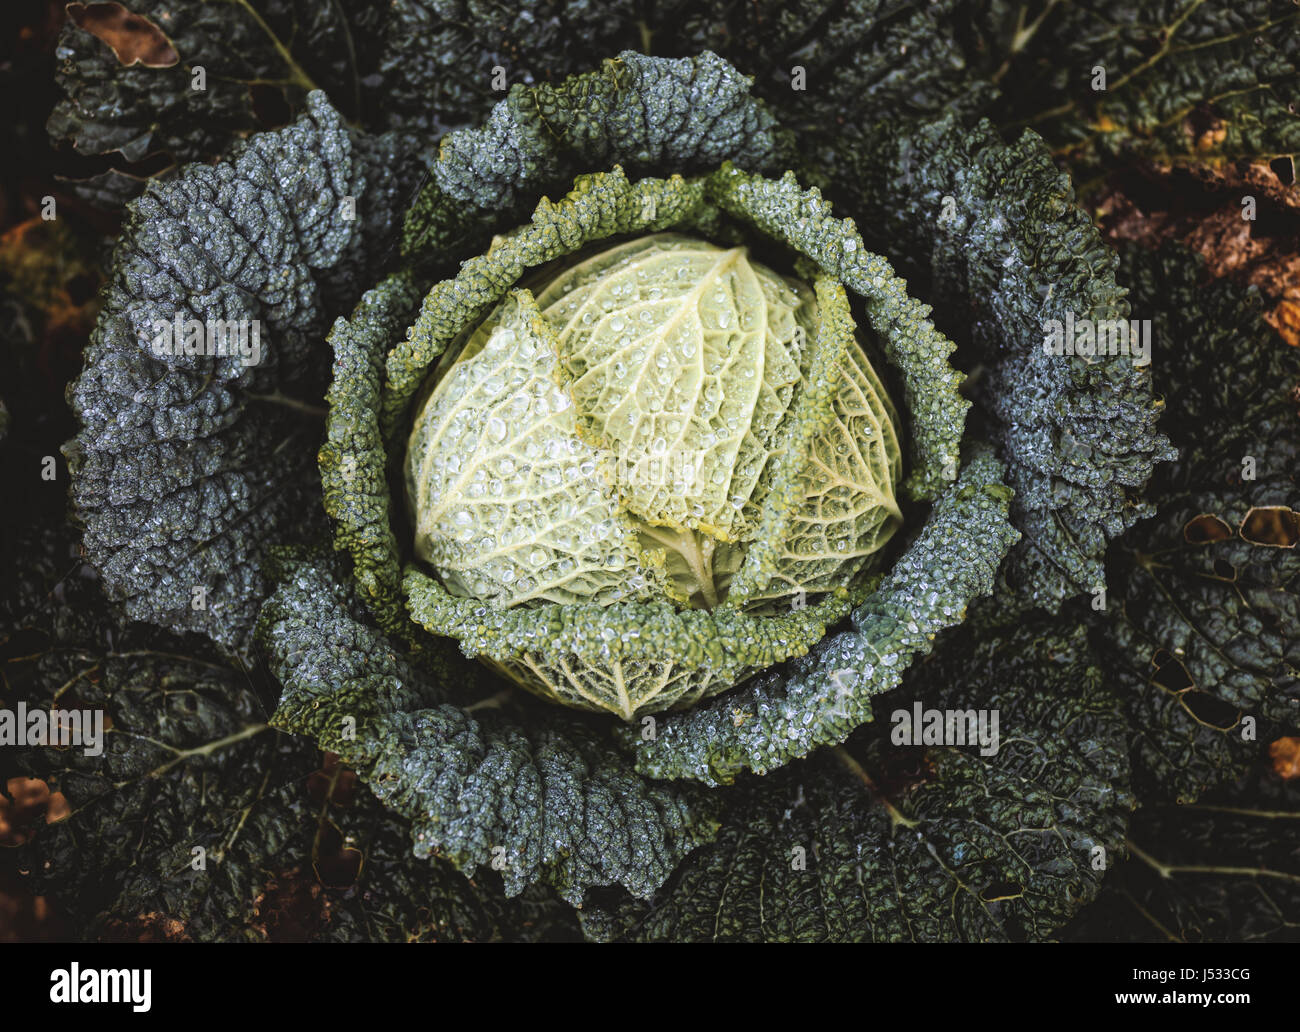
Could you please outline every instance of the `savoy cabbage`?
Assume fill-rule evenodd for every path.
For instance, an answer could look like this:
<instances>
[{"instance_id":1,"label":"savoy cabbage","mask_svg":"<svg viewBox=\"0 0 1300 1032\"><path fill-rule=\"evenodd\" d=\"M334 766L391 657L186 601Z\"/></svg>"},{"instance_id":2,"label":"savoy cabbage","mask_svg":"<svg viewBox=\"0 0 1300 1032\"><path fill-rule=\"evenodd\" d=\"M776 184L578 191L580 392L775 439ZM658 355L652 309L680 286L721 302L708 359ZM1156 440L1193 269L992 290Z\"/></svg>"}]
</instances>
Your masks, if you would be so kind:
<instances>
[{"instance_id":1,"label":"savoy cabbage","mask_svg":"<svg viewBox=\"0 0 1300 1032\"><path fill-rule=\"evenodd\" d=\"M69 384L71 507L91 583L67 608L113 631L63 625L35 600L55 582L62 536L46 534L4 617L41 641L41 660L4 691L36 704L86 676L85 698L113 716L104 762L25 748L12 769L65 794L75 812L22 846L47 891L81 892L84 924L101 937L276 938L285 896L316 892L311 938L588 938L602 940L1008 940L1087 934L1089 907L1124 897L1189 929L1217 925L1197 901L1150 885L1155 828L1176 854L1213 835L1174 812L1246 774L1266 741L1300 725L1298 360L1275 340L1250 293L1205 277L1186 250L1112 250L1057 162L1086 179L1120 163L1269 158L1295 148L1293 4L1159 5L1135 21L1112 0L1075 4L817 2L782 4L360 2L323 6L264 0L217 15L198 2L138 3L177 58L126 66L75 18L64 27L52 135L125 161L78 188L103 204L132 193L79 375ZM1127 324L1153 322L1155 349L1044 346L1046 327ZM259 351L211 350L181 327L254 323ZM266 84L275 84L289 124L257 133ZM113 876L89 892L74 850L93 849ZM195 843L210 851L217 878L176 875ZM1289 926L1265 907L1243 934L1275 937ZM335 809L340 780L356 776L364 801ZM151 153L171 160L146 182L133 164ZM221 84L209 94L186 87L198 65ZM325 784L323 805L295 790L306 777ZM1094 64L1111 71L1109 90L1088 90ZM233 66L221 31L246 42ZM259 857L284 852L269 879Z\"/></svg>"}]
</instances>

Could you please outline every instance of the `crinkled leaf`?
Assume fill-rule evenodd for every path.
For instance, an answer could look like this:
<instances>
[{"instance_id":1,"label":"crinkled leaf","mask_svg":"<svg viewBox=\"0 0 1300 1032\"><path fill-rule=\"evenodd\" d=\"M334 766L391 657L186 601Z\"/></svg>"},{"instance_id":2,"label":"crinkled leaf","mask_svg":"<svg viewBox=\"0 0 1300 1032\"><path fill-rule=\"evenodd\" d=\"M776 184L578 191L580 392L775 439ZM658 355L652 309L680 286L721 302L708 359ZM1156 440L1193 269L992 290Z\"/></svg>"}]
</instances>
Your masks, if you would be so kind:
<instances>
[{"instance_id":1,"label":"crinkled leaf","mask_svg":"<svg viewBox=\"0 0 1300 1032\"><path fill-rule=\"evenodd\" d=\"M415 566L405 575L412 615L429 633L456 636L466 654L490 658L531 689L583 708L610 708L624 717L718 692L758 669L805 652L845 610L863 567L861 549L845 548L843 566L816 559L831 529L876 504L875 492L859 484L847 513L824 504L821 444L841 447L844 422L860 409L853 393L864 384L883 391L862 368L847 369L855 329L845 289L830 277L839 274L862 299L879 345L895 363L907 397L927 399L915 419L921 468L915 478L923 494L955 475L965 403L955 389L960 377L945 363L953 345L934 329L885 261L866 251L850 220L835 220L815 190L803 191L790 175L777 182L749 175L729 164L705 178L628 181L622 169L578 177L573 190L556 204L543 198L529 223L498 238L488 252L462 264L459 274L432 287L406 339L389 352L379 425L395 451L412 398L448 348L459 345L529 269L612 235L648 230L703 227L730 240L738 230L706 198L716 196L729 212L773 233L796 251L816 285L818 330L800 356L804 383L766 450L772 462L756 484L746 550L716 611L675 611L660 602L504 609L453 593ZM370 442L373 405L365 400L330 418L342 437L364 436L353 463L336 463L334 450L326 456L329 490L367 501L344 512L348 521L392 518L391 508L375 503L374 490L383 490L385 457ZM397 621L397 600L388 596L393 561L382 553L393 541L382 528L348 527L342 540L357 558L365 599L389 623ZM477 448L494 452L492 415L480 407L438 427L464 424L465 442L415 458L473 467ZM454 525L461 511L453 507L452 530L466 556L455 561L475 578L486 579L499 548L487 539L510 521L498 516L482 535ZM373 373L355 385L347 381L359 371L350 358L330 397L374 396ZM350 352L384 347L381 327L359 317L366 334L339 338ZM733 610L784 595L797 597L790 611L774 616ZM550 331L540 323L526 334L512 327L516 346L534 349ZM800 607L799 587L829 593L816 606ZM549 421L563 397L542 379ZM532 581L532 552L547 566L547 548L535 541L524 576ZM453 408L463 404L463 389L444 395ZM498 415L497 436L509 438L508 421ZM604 439L610 434L598 424L583 431ZM536 373L530 359L511 375ZM428 430L415 430L416 452ZM879 464L897 466L897 451ZM838 535L830 544L832 556L840 552ZM871 519L860 525L871 536Z\"/></svg>"},{"instance_id":2,"label":"crinkled leaf","mask_svg":"<svg viewBox=\"0 0 1300 1032\"><path fill-rule=\"evenodd\" d=\"M408 505L415 509L415 551L455 593L506 606L666 598L698 608L735 607L799 593L824 593L845 585L890 536L902 518L893 495L902 460L892 407L857 343L843 288L820 277L814 290L750 262L744 245L726 249L678 234L654 234L614 247L560 273L538 296L518 290L480 324L425 400L409 440L405 465ZM772 541L781 543L765 561L750 561Z\"/></svg>"},{"instance_id":3,"label":"crinkled leaf","mask_svg":"<svg viewBox=\"0 0 1300 1032\"><path fill-rule=\"evenodd\" d=\"M311 409L321 390L325 363L311 356L333 306L347 303L361 272L387 249L403 170L383 138L351 138L321 94L312 94L309 115L291 128L258 136L223 165L189 167L167 184L154 184L135 205L117 247L99 320L86 350L86 369L69 387L69 400L83 427L66 449L73 478L73 511L85 527L85 553L103 577L104 589L133 616L176 630L198 630L234 653L245 653L262 590L259 559L268 544L302 530L318 510L311 458L320 429ZM173 328L178 320L245 322L246 355L158 355L153 348L161 323Z\"/></svg>"},{"instance_id":4,"label":"crinkled leaf","mask_svg":"<svg viewBox=\"0 0 1300 1032\"><path fill-rule=\"evenodd\" d=\"M1300 483L1300 417L1293 392L1300 383L1300 362L1261 319L1257 295L1225 282L1202 284L1200 260L1171 244L1157 253L1126 249L1123 274L1138 305L1177 349L1158 365L1159 383L1169 402L1169 429L1182 455L1152 481L1160 515L1137 526L1114 546L1109 562L1115 584L1123 586L1092 616L1128 705L1141 777L1163 794L1190 802L1204 789L1238 775L1256 754L1269 724L1300 725Z\"/></svg>"},{"instance_id":5,"label":"crinkled leaf","mask_svg":"<svg viewBox=\"0 0 1300 1032\"><path fill-rule=\"evenodd\" d=\"M417 512L416 553L463 593L505 606L533 600L593 602L629 594L628 578L651 579L651 592L689 602L697 595L716 606L742 554L735 544L751 534L745 517L762 504L760 478L801 374L799 341L810 332L814 297L749 259L746 247L724 248L678 234L653 234L616 246L562 272L536 297L520 290L480 324L424 403L407 448L407 497ZM648 565L656 548L668 555L670 579ZM708 544L708 562L690 561ZM887 466L879 476L889 490Z\"/></svg>"},{"instance_id":6,"label":"crinkled leaf","mask_svg":"<svg viewBox=\"0 0 1300 1032\"><path fill-rule=\"evenodd\" d=\"M1106 867L1121 855L1131 805L1124 724L1081 630L1069 634L1041 621L998 640L975 641L960 632L946 637L936 655L912 667L902 688L874 700L878 724L859 731L845 746L824 749L765 778L748 776L728 792L728 811L718 839L689 856L669 883L647 903L608 899L582 913L589 936L660 941L919 941L1044 939L1096 896ZM998 748L992 752L967 738L965 746L896 744L902 727L920 733L912 718L916 707L997 714Z\"/></svg>"},{"instance_id":7,"label":"crinkled leaf","mask_svg":"<svg viewBox=\"0 0 1300 1032\"><path fill-rule=\"evenodd\" d=\"M981 453L969 461L956 484L938 501L928 522L865 603L852 613L853 629L826 637L808 654L775 671L760 675L728 694L686 712L661 718L651 739L629 730L622 732L625 744L636 750L636 769L652 778L694 778L710 785L730 783L745 768L764 773L824 745L843 741L853 729L871 717L872 697L897 686L910 663L931 651L936 633L960 623L971 600L992 590L995 571L1017 536L1006 518L1010 492L1000 483L1001 467L990 455Z\"/></svg>"},{"instance_id":8,"label":"crinkled leaf","mask_svg":"<svg viewBox=\"0 0 1300 1032\"><path fill-rule=\"evenodd\" d=\"M505 100L495 106L482 127L445 136L427 182L407 217L403 249L408 255L429 255L446 265L442 250L454 242L462 248L482 236L490 226L516 223L543 193L565 187L576 174L622 165L632 174L662 171L683 174L714 168L728 159L760 172L778 167L791 158L791 141L762 103L749 96L749 81L712 52L674 61L625 51L599 68L555 85L514 86Z\"/></svg>"},{"instance_id":9,"label":"crinkled leaf","mask_svg":"<svg viewBox=\"0 0 1300 1032\"><path fill-rule=\"evenodd\" d=\"M1074 200L1068 179L1054 167L1044 143L1030 132L1008 146L984 123L970 130L949 118L925 125L908 124L869 139L847 134L838 151L842 166L836 186L859 206L859 222L870 229L870 241L898 259L918 295L929 299L940 316L940 326L959 343L958 358L969 366L981 361L989 367L976 393L1015 492L1012 520L1023 535L1004 573L1020 604L1056 609L1064 599L1104 586L1103 555L1107 542L1152 510L1141 502L1143 486L1158 463L1173 457L1166 438L1154 428L1161 406L1152 400L1150 370L1128 353L1087 358L1044 352L1049 320L1127 320L1130 309L1115 279L1116 259Z\"/></svg>"},{"instance_id":10,"label":"crinkled leaf","mask_svg":"<svg viewBox=\"0 0 1300 1032\"><path fill-rule=\"evenodd\" d=\"M909 296L906 282L897 276L887 260L866 250L853 219L832 217L831 207L816 189L804 190L793 173L786 173L778 183L730 167L710 179L710 196L728 213L753 223L759 230L793 248L862 299L870 323L887 358L903 377L905 409L908 417L912 468L905 483L914 497L932 499L955 477L968 404L958 390L964 377L948 364L955 345L930 322L930 308Z\"/></svg>"},{"instance_id":11,"label":"crinkled leaf","mask_svg":"<svg viewBox=\"0 0 1300 1032\"><path fill-rule=\"evenodd\" d=\"M53 140L70 142L81 155L105 155L124 167L103 172L83 192L92 199L115 200L140 192L144 176L192 161L216 159L243 137L261 128L278 125L308 111L308 93L322 88L345 117L354 120L379 114L373 72L380 62L378 34L387 18L379 0L352 0L348 5L311 0L243 0L215 3L198 0L118 0L73 5L58 38L56 80L62 94L46 126ZM112 190L104 197L100 186L112 174ZM367 124L383 128L379 117L367 117ZM204 80L196 86L199 68Z\"/></svg>"},{"instance_id":12,"label":"crinkled leaf","mask_svg":"<svg viewBox=\"0 0 1300 1032\"><path fill-rule=\"evenodd\" d=\"M318 455L324 508L333 521L335 548L351 556L352 577L359 593L381 627L389 634L408 639L415 629L407 617L400 596L399 546L391 522L401 507L393 507L387 475L387 460L379 417L385 351L390 341L399 337L418 311L422 292L408 273L393 273L364 294L353 314L337 319L327 339L334 352L333 377L327 395L326 439Z\"/></svg>"},{"instance_id":13,"label":"crinkled leaf","mask_svg":"<svg viewBox=\"0 0 1300 1032\"><path fill-rule=\"evenodd\" d=\"M355 767L384 803L412 821L416 855L448 858L468 874L485 865L500 871L511 896L537 881L552 885L568 900L578 905L588 887L618 884L643 897L660 885L680 859L716 831L711 804L695 790L653 785L635 775L615 748L586 724L550 709L516 721L485 709L472 712L447 704L437 674L417 672L377 631L359 620L357 603L337 567L289 562L285 579L265 605L259 635L269 664L285 688L274 721L276 726L308 735ZM455 675L449 666L441 678Z\"/></svg>"}]
</instances>

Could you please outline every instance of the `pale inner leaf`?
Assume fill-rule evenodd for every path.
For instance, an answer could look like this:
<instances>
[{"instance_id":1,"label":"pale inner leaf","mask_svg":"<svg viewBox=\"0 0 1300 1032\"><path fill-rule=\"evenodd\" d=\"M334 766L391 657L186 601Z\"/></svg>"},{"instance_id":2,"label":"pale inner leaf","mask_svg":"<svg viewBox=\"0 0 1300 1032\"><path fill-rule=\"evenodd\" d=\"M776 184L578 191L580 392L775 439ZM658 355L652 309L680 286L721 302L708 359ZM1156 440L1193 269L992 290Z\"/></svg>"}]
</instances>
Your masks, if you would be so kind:
<instances>
[{"instance_id":1,"label":"pale inner leaf","mask_svg":"<svg viewBox=\"0 0 1300 1032\"><path fill-rule=\"evenodd\" d=\"M417 554L437 568L449 590L504 605L665 597L681 604L713 609L722 601L767 503L765 478L802 378L807 341L817 329L817 304L812 289L751 262L745 247L726 249L678 234L655 234L609 248L564 269L532 296L518 291L482 322L429 396L409 442L407 488L417 514ZM832 425L813 444L801 482L807 485L771 586L753 601L825 591L846 583L899 525L892 487L902 470L893 408L857 345L836 370L840 382Z\"/></svg>"}]
</instances>

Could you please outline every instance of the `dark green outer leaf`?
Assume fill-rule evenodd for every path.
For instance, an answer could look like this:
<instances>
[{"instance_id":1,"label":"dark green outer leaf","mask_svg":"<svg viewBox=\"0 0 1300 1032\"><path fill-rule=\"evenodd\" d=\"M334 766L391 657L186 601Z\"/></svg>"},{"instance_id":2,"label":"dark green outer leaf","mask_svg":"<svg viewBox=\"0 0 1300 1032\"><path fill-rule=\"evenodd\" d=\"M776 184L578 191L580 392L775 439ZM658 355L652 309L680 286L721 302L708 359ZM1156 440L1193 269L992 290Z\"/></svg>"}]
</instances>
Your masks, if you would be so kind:
<instances>
[{"instance_id":1,"label":"dark green outer leaf","mask_svg":"<svg viewBox=\"0 0 1300 1032\"><path fill-rule=\"evenodd\" d=\"M64 96L51 115L48 128L52 138L69 140L83 155L117 152L130 163L164 153L176 164L220 156L233 141L261 127L257 109L259 89L278 96L279 102L294 113L305 111L307 94L315 88L327 89L334 104L352 118L359 117L362 72L357 66L357 42L366 49L365 28L382 5L374 0L351 0L346 18L342 5L311 0L258 0L212 3L189 0L126 0L125 8L148 21L167 39L176 57L170 66L124 65L105 42L70 17L59 34L57 80ZM192 72L197 67L206 71L205 89L193 89Z\"/></svg>"},{"instance_id":2,"label":"dark green outer leaf","mask_svg":"<svg viewBox=\"0 0 1300 1032\"><path fill-rule=\"evenodd\" d=\"M1262 321L1258 297L1224 281L1204 285L1199 260L1182 248L1170 246L1157 253L1126 249L1123 276L1132 286L1135 311L1152 320L1166 349L1163 361L1156 353L1158 384L1168 397L1170 431L1183 454L1152 481L1160 515L1136 527L1113 547L1109 563L1113 582L1124 587L1109 597L1106 609L1092 613L1099 639L1125 693L1142 781L1163 796L1191 802L1206 788L1239 775L1257 754L1270 725L1300 726L1300 515L1300 417L1293 392L1300 381L1300 358ZM1275 522L1250 514L1255 507L1275 507ZM1253 460L1255 479L1245 479L1247 458ZM1264 544L1260 540L1292 541L1288 548Z\"/></svg>"},{"instance_id":3,"label":"dark green outer leaf","mask_svg":"<svg viewBox=\"0 0 1300 1032\"><path fill-rule=\"evenodd\" d=\"M256 137L225 164L189 167L136 202L117 248L98 324L87 347L85 369L67 391L83 429L65 448L73 478L72 511L85 526L85 553L103 577L105 592L131 615L176 630L198 630L232 653L245 655L262 589L260 558L268 544L303 531L319 508L311 457L319 430L310 413L325 364L310 357L332 307L348 303L361 268L373 266L387 248L406 173L388 138L351 138L321 94L312 94L309 115L290 128ZM262 362L246 366L239 357L157 357L152 350L155 321L179 318L260 321ZM345 217L345 198L356 199L356 219Z\"/></svg>"},{"instance_id":4,"label":"dark green outer leaf","mask_svg":"<svg viewBox=\"0 0 1300 1032\"><path fill-rule=\"evenodd\" d=\"M1300 779L1285 781L1270 772L1254 772L1237 785L1214 793L1195 805L1157 805L1139 810L1129 831L1131 858L1106 879L1101 896L1061 937L1077 942L1300 942Z\"/></svg>"},{"instance_id":5,"label":"dark green outer leaf","mask_svg":"<svg viewBox=\"0 0 1300 1032\"><path fill-rule=\"evenodd\" d=\"M494 107L482 127L445 136L429 180L408 215L403 244L405 255L430 255L446 264L445 250L454 243L461 254L493 227L513 225L548 191L565 188L576 174L606 170L620 163L633 178L648 172L688 173L715 168L728 159L750 170L766 171L787 165L793 153L792 141L761 102L749 96L749 80L711 52L681 60L651 58L627 50L598 68L554 86L513 87L506 99Z\"/></svg>"},{"instance_id":6,"label":"dark green outer leaf","mask_svg":"<svg viewBox=\"0 0 1300 1032\"><path fill-rule=\"evenodd\" d=\"M932 303L941 329L959 342L958 361L989 366L977 393L1014 490L1013 523L1023 534L1004 572L1019 606L1036 605L1055 611L1063 600L1104 585L1105 543L1152 510L1141 502L1141 491L1157 464L1174 456L1166 438L1154 428L1161 407L1151 399L1151 372L1123 354L1090 360L1044 353L1045 322L1072 312L1076 321L1127 318L1129 308L1115 279L1116 260L1074 200L1068 179L1056 169L1042 140L1027 132L1013 145L1005 145L986 122L968 129L950 117L925 125L907 124L869 138L847 134L837 145L836 190L849 198L871 245L885 251L912 279L914 292Z\"/></svg>"},{"instance_id":7,"label":"dark green outer leaf","mask_svg":"<svg viewBox=\"0 0 1300 1032\"><path fill-rule=\"evenodd\" d=\"M778 0L761 0L746 4L700 3L695 0L661 0L655 4L655 53L693 53L706 48L718 53L756 80L755 91L778 111L783 124L800 128L866 125L900 117L935 116L945 111L977 112L989 104L996 93L992 86L974 78L983 57L967 40L972 24L989 17L989 3L971 4L962 0ZM804 69L804 89L795 89L795 68Z\"/></svg>"},{"instance_id":8,"label":"dark green outer leaf","mask_svg":"<svg viewBox=\"0 0 1300 1032\"><path fill-rule=\"evenodd\" d=\"M1300 71L1300 12L1290 0L1238 0L1228 3L1158 0L1137 5L1116 0L1079 0L1055 5L1024 52L1008 62L1008 74L998 83L1005 93L998 120L1030 125L1069 157L1075 169L1091 171L1119 159L1195 164L1219 163L1244 158L1263 160L1300 151L1300 122L1295 85ZM1106 69L1105 90L1092 88L1097 67Z\"/></svg>"},{"instance_id":9,"label":"dark green outer leaf","mask_svg":"<svg viewBox=\"0 0 1300 1032\"><path fill-rule=\"evenodd\" d=\"M88 758L79 748L7 747L0 749L0 788L14 777L42 778L72 812L51 824L38 817L33 839L0 852L0 875L29 894L47 897L61 936L70 939L234 941L309 940L509 939L574 936L569 909L545 893L507 902L490 874L475 886L447 864L417 860L409 850L409 828L362 788L344 797L345 771L331 802L318 749L267 728L263 698L269 686L215 661L198 638L179 638L121 620L102 600L97 583L73 562L75 531L58 523L40 529L24 515L22 528L10 523L19 562L0 596L0 653L5 665L0 707L49 708L56 695L61 708L103 708L108 728L103 755ZM204 870L193 870L196 846L206 850Z\"/></svg>"},{"instance_id":10,"label":"dark green outer leaf","mask_svg":"<svg viewBox=\"0 0 1300 1032\"><path fill-rule=\"evenodd\" d=\"M435 126L450 129L479 122L501 98L505 85L553 82L590 67L595 60L641 43L638 17L650 17L646 3L630 0L389 0L377 70L383 83L374 91L382 98L384 125L396 128Z\"/></svg>"},{"instance_id":11,"label":"dark green outer leaf","mask_svg":"<svg viewBox=\"0 0 1300 1032\"><path fill-rule=\"evenodd\" d=\"M618 884L643 897L661 884L682 857L714 834L713 803L696 790L651 785L630 770L623 756L585 723L547 707L520 721L494 716L488 708L474 714L444 703L446 693L434 684L456 675L454 666L427 675L416 672L378 632L360 621L358 606L339 568L290 562L280 587L265 605L259 632L263 649L284 690L274 724L311 737L355 767L384 803L412 821L417 856L444 856L469 874L482 865L501 871L510 896L541 880L577 906L588 887Z\"/></svg>"},{"instance_id":12,"label":"dark green outer leaf","mask_svg":"<svg viewBox=\"0 0 1300 1032\"><path fill-rule=\"evenodd\" d=\"M825 749L766 778L747 777L730 791L723 829L715 842L693 853L650 903L607 899L581 915L589 937L663 941L978 941L1046 938L1098 892L1104 869L1121 855L1131 806L1123 723L1081 630L1068 634L1040 621L1000 641L977 641L955 631L932 658L912 667L903 688L875 699L877 725L861 729L844 747ZM893 711L910 715L917 699L927 708L996 710L1001 748L983 757L978 747L893 745Z\"/></svg>"},{"instance_id":13,"label":"dark green outer leaf","mask_svg":"<svg viewBox=\"0 0 1300 1032\"><path fill-rule=\"evenodd\" d=\"M896 561L873 595L852 614L854 630L825 637L810 653L774 671L757 676L734 691L680 714L669 714L658 722L653 739L645 740L639 730L619 730L625 745L637 751L636 769L651 778L693 778L710 785L731 783L742 770L770 771L821 746L843 741L854 728L871 718L871 698L896 686L913 658L930 653L937 632L960 623L971 600L992 590L995 571L1017 535L1006 519L1010 493L1000 482L1001 466L985 452L970 459L954 486L940 499L920 535Z\"/></svg>"}]
</instances>

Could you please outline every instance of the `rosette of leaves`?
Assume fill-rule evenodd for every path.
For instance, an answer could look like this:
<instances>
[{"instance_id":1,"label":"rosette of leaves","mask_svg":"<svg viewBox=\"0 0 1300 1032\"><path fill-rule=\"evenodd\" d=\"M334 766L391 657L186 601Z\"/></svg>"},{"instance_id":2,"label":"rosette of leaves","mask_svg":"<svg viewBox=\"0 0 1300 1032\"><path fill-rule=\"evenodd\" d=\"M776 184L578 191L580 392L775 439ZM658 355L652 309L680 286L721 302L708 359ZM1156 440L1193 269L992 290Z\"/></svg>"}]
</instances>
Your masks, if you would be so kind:
<instances>
[{"instance_id":1,"label":"rosette of leaves","mask_svg":"<svg viewBox=\"0 0 1300 1032\"><path fill-rule=\"evenodd\" d=\"M466 653L484 655L526 688L581 708L612 711L627 719L723 692L751 671L808 648L848 606L848 594L902 519L893 491L903 463L892 404L859 346L843 289L821 276L814 291L750 261L746 247L722 248L695 238L660 232L608 248L507 297L467 338L414 420L405 465L407 497L414 514L416 555L437 573L407 572L412 613L427 630L459 638ZM642 180L633 194L652 209L670 198L659 184ZM527 231L496 249L499 262L524 241ZM686 209L692 222L714 220L718 211Z\"/></svg>"},{"instance_id":2,"label":"rosette of leaves","mask_svg":"<svg viewBox=\"0 0 1300 1032\"><path fill-rule=\"evenodd\" d=\"M500 857L512 890L540 877L577 902L592 885L622 884L641 897L654 890L682 854L714 834L718 797L689 784L730 780L744 767L769 769L842 737L869 716L869 696L895 684L912 658L929 650L937 630L959 622L971 598L990 589L994 572L1013 539L997 460L977 448L960 464L965 403L947 358L952 348L883 260L867 252L855 227L790 175L772 180L738 165L771 166L782 138L737 128L771 126L770 119L714 57L671 63L628 55L557 89L517 90L481 129L449 137L407 224L405 251L414 265L385 279L330 336L337 353L321 472L337 544L351 559L353 590L335 595L327 618L311 604L339 570L316 559L296 567L265 609L261 641L286 689L277 721L336 747L417 829L417 849L446 855L469 869ZM771 421L785 437L765 490L797 501L751 507L760 529L728 580L726 598L765 600L807 486L801 472L820 429L837 422L836 369L854 342L852 313L899 383L908 462L901 488L914 504L933 504L869 598L854 598L853 626L817 644L803 665L717 698L734 738L719 738L712 762L700 763L690 736L700 727L665 719L639 774L603 727L515 697L488 710L455 710L465 674L436 635L453 634L460 648L504 664L524 654L576 657L597 670L623 651L643 667L668 655L699 664L691 645L731 681L746 666L770 665L765 642L802 632L804 652L847 607L841 592L826 591L801 611L689 606L700 580L662 560L660 583L679 592L679 601L626 598L651 585L630 582L637 539L617 577L599 581L620 598L600 607L560 596L536 608L502 606L456 594L417 561L421 492L440 493L417 475L458 405L472 443L437 453L473 478L477 446L502 446L524 432L500 404L535 376L550 427L563 415L562 453L598 437L582 419L602 415L571 380L580 342L566 345L545 312L584 287L580 276L610 261L662 247L685 236L703 256L762 246L812 281L818 311L792 369L775 372ZM424 544L452 583L480 585L486 559L472 550L508 521L484 519L466 555ZM467 234L497 234L489 250L427 289L422 270L449 266ZM542 199L522 225L513 213L568 172L609 163L614 171L585 173L560 200ZM720 74L733 93L714 92L710 134L700 135L699 84ZM619 165L650 171L646 156L687 146L662 176L632 179ZM615 787L624 812L611 821L589 808ZM409 443L416 522L403 522ZM360 629L358 600L395 644ZM320 677L321 662L354 671L342 679ZM547 113L545 133L526 131L539 109ZM409 662L393 651L403 639L416 647ZM614 381L613 362L585 364ZM455 539L459 501L444 510ZM506 152L499 142L508 130L518 150ZM348 659L326 641L350 642ZM420 389L442 363L431 391Z\"/></svg>"},{"instance_id":3,"label":"rosette of leaves","mask_svg":"<svg viewBox=\"0 0 1300 1032\"><path fill-rule=\"evenodd\" d=\"M667 880L684 856L717 835L732 793L717 786L767 773L843 739L872 717L872 704L985 594L1018 532L1007 516L1012 494L1003 483L1031 451L990 451L966 430L960 375L948 362L953 346L885 260L869 252L853 214L874 237L872 208L832 205L788 170L798 168L796 141L749 92L746 79L714 55L670 61L627 53L591 73L539 88L515 87L478 128L448 135L406 220L400 268L385 276L368 248L308 265L322 295L336 301L369 287L351 316L334 323L325 446L319 452L320 485L342 560L307 554L265 569L266 543L286 536L308 504L264 489L266 519L254 542L234 543L231 555L248 579L229 588L231 604L257 605L270 572L279 586L263 607L258 641L284 692L273 722L340 754L414 829L417 854L446 857L467 872L485 866L501 872L510 894L544 881L577 904L595 887L618 885L645 899ZM760 263L812 285L827 332L810 335L799 382L828 384L837 348L851 342L850 315L898 412L903 525L880 556L879 583L855 582L798 612L737 614L779 621L805 635L794 656L691 708L624 729L607 716L580 714L516 693L415 619L430 575L417 565L415 528L405 522L403 461L430 371L465 351L462 338L497 313L515 320L527 307L528 276L553 274L564 257L669 231L724 248L751 247ZM988 135L976 155L989 163L964 203L989 231L988 244L966 257L1028 321L1047 285L1059 305L1115 289L1104 266L1054 264L1077 243L1098 245L1089 229L1009 212L1072 212L1055 168L1038 162L1012 182L995 173L1014 153ZM764 641L717 630L720 612L671 603L670 619L648 625L624 609L616 638L643 631L663 645L688 621L712 621L708 642L750 665ZM1094 381L1065 377L1054 391L1016 394L1039 459L1050 462L1067 444L1043 429L1067 398L1086 406ZM239 455L276 463L301 453L280 434L273 458L255 443L253 420L210 453L217 456L168 496L210 491L213 469L242 475ZM119 370L110 399L132 398L157 376L136 336L107 335L89 370ZM610 626L568 604L553 604L555 623L522 628L517 643L554 649L557 639L598 650ZM161 516L170 551L143 537L121 570L169 572L191 534L192 522ZM795 504L765 509L777 533L753 537L755 595L770 582ZM1151 399L1138 382L1108 418L1142 436ZM902 148L873 168L873 204L893 189L900 213L913 186L904 175L888 186ZM212 234L195 223L195 251L177 255L186 237L178 230L151 253L188 270ZM233 383L228 393L198 406L202 431L209 412L256 412ZM134 496L124 486L97 493L105 519L122 519ZM473 652L499 647L503 621L484 609L484 642L467 635ZM117 430L148 411L148 394L140 410L103 405L105 426ZM266 228L257 248L303 236L293 218ZM153 290L153 279L126 279L112 314ZM203 279L156 295L200 303L212 287ZM1104 480L1106 456L1071 452L1072 467ZM960 153L961 128L944 122L929 129L946 152ZM804 447L773 467L795 494ZM277 148L312 128L253 137L251 148ZM818 419L778 419L792 435L813 434ZM304 346L302 370L325 374L327 362ZM119 247L128 254L149 227L132 224ZM1084 897L1065 889L1065 906L1037 926L1035 935ZM236 234L219 276L240 269ZM306 337L319 333L326 305L301 324ZM183 626L214 634L212 618L186 616ZM155 621L143 586L134 592L138 612ZM950 789L939 782L929 804L941 809ZM438 603L450 615L462 601L447 591ZM817 392L791 391L791 413ZM320 134L364 148L364 137ZM225 163L192 176L228 176ZM920 220L900 242L925 234ZM104 550L88 536L91 561ZM372 213L361 193L357 213Z\"/></svg>"}]
</instances>

